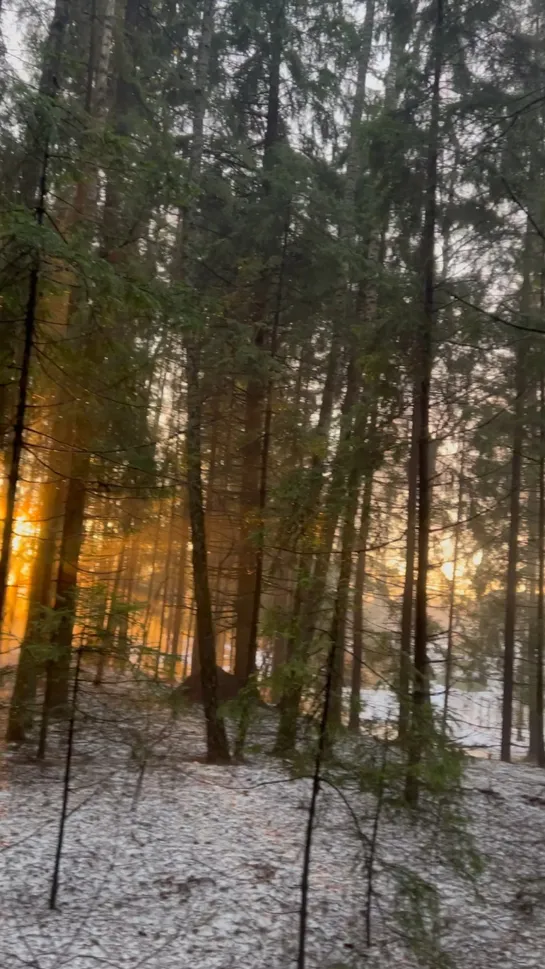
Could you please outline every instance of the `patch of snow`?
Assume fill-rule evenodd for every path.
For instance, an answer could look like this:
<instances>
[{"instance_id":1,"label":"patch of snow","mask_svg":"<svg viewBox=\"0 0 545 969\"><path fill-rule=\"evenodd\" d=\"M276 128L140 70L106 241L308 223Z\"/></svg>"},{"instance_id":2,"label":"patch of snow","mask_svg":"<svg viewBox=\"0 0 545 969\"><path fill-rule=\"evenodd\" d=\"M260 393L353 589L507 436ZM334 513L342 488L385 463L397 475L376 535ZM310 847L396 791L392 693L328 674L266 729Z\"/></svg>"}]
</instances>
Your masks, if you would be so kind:
<instances>
[{"instance_id":1,"label":"patch of snow","mask_svg":"<svg viewBox=\"0 0 545 969\"><path fill-rule=\"evenodd\" d=\"M494 757L499 754L501 739L501 695L499 690L491 687L482 690L466 691L453 687L449 692L448 715L448 728L451 736L459 744L466 749L486 752ZM362 721L370 721L381 727L397 723L398 701L394 692L386 688L361 690ZM524 756L528 747L528 733L525 727L519 733L513 730L512 745L514 756ZM437 685L432 688L431 699L437 716L441 718L444 705L444 686ZM525 723L529 719L525 711Z\"/></svg>"},{"instance_id":2,"label":"patch of snow","mask_svg":"<svg viewBox=\"0 0 545 969\"><path fill-rule=\"evenodd\" d=\"M142 778L129 748L136 729L130 719L118 724L106 716L78 724L57 911L47 909L62 795L63 739L61 734L44 768L12 756L2 762L0 881L3 920L0 929L0 967L8 969L294 969L303 849L311 784L309 779L293 780L278 762L257 754L244 766L212 767L196 760L203 752L203 726L199 716L185 716L159 731L150 713L148 734L153 753ZM422 858L420 836L405 823L384 821L380 828L372 951L365 950L364 923L367 882L352 818L335 790L322 787L312 854L307 969L338 966L401 969L415 964L397 939L390 911L392 885L385 866L402 862L430 876L442 893L443 943L460 965L472 969L528 969L545 964L545 903L538 891L522 906L517 900L529 886L545 886L545 774L527 766L474 761L468 765L464 782L473 833L487 866L474 891L431 853ZM352 790L345 793L364 831L371 832L368 798Z\"/></svg>"}]
</instances>

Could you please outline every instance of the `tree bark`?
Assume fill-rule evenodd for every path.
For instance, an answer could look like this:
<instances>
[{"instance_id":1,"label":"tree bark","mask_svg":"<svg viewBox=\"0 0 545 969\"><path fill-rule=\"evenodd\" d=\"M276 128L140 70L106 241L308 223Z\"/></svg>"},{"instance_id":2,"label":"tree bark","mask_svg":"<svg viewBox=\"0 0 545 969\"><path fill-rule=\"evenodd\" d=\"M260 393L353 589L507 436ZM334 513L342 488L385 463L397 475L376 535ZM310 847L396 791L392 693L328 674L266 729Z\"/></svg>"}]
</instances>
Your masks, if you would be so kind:
<instances>
[{"instance_id":1,"label":"tree bark","mask_svg":"<svg viewBox=\"0 0 545 969\"><path fill-rule=\"evenodd\" d=\"M252 619L257 588L256 559L256 539L254 534L256 530L259 504L259 467L262 449L261 432L262 427L263 389L259 380L251 379L246 389L246 399L244 423L244 433L245 441L241 450L242 474L240 498L241 518L236 596L235 604L236 618L235 647L235 674L243 681L246 677L249 663L252 629ZM263 333L261 327L259 340L256 340L256 347L261 348L263 340Z\"/></svg>"},{"instance_id":2,"label":"tree bark","mask_svg":"<svg viewBox=\"0 0 545 969\"><path fill-rule=\"evenodd\" d=\"M235 673L244 684L253 671L257 644L257 629L261 602L263 569L263 517L265 509L272 406L272 389L271 378L258 373L249 378L247 385L244 430L245 441L242 452L241 509L241 526L236 607L236 641ZM280 84L285 26L284 5L281 1L274 12L270 28L270 52L267 115L263 159L263 195L266 199L270 194L270 179L276 163L276 151L280 130ZM265 346L265 338L271 282L266 264L278 247L278 240L274 238L266 246L264 257L265 267L261 274L257 298L255 348L258 362ZM273 314L273 330L269 355L272 360L276 354L279 308L278 302ZM281 282L279 277L278 288L281 294Z\"/></svg>"},{"instance_id":3,"label":"tree bark","mask_svg":"<svg viewBox=\"0 0 545 969\"><path fill-rule=\"evenodd\" d=\"M61 546L54 611L59 622L53 641L53 655L46 665L46 681L39 746L39 756L44 758L48 725L51 716L60 714L66 710L68 704L71 645L75 616L79 557L83 539L86 489L91 460L90 452L84 449L85 435L81 430L80 415L76 414L72 439L77 449L71 452ZM93 84L94 54L94 38L90 45L86 110L100 130L106 121L109 69L112 47L113 22L115 11L115 0L106 0ZM73 219L89 220L96 211L98 200L98 170L96 166L85 165L76 188Z\"/></svg>"},{"instance_id":4,"label":"tree bark","mask_svg":"<svg viewBox=\"0 0 545 969\"><path fill-rule=\"evenodd\" d=\"M421 252L423 285L423 304L424 316L419 351L419 383L418 404L419 426L418 453L418 519L417 572L415 602L414 673L405 797L410 805L417 805L419 791L419 766L426 741L426 732L429 728L430 707L427 650L427 635L428 631L427 598L431 496L430 479L430 389L433 358L433 337L435 326L435 239L436 233L441 79L443 67L444 23L443 0L436 0L433 40L433 79L426 174L426 190Z\"/></svg>"},{"instance_id":5,"label":"tree bark","mask_svg":"<svg viewBox=\"0 0 545 969\"><path fill-rule=\"evenodd\" d=\"M6 506L0 553L0 639L1 639L14 523L17 491L20 475L20 468L24 444L24 434L31 361L33 348L40 281L40 258L37 252L34 256L29 279L29 288L24 320L23 348L17 394L17 402L10 458L6 499ZM36 225L41 228L44 222L49 158L49 135L46 133L39 190L35 211Z\"/></svg>"},{"instance_id":6,"label":"tree bark","mask_svg":"<svg viewBox=\"0 0 545 969\"><path fill-rule=\"evenodd\" d=\"M223 720L218 716L216 654L209 580L205 529L201 459L201 405L199 395L199 366L195 348L188 348L187 374L188 378L186 439L187 443L187 469L188 499L192 539L192 557L196 611L197 640L203 701L207 730L207 760L211 763L226 763L230 760L227 738Z\"/></svg>"},{"instance_id":7,"label":"tree bark","mask_svg":"<svg viewBox=\"0 0 545 969\"><path fill-rule=\"evenodd\" d=\"M410 712L410 696L412 677L412 643L416 533L418 478L418 460L419 418L416 391L413 395L413 408L410 450L408 465L408 496L407 500L405 570L402 600L400 644L399 707L398 736L401 746L405 746L408 736Z\"/></svg>"},{"instance_id":8,"label":"tree bark","mask_svg":"<svg viewBox=\"0 0 545 969\"><path fill-rule=\"evenodd\" d=\"M373 472L366 474L363 490L356 571L354 582L353 617L353 645L349 726L351 730L359 731L359 723L361 707L361 693L363 658L363 602L366 572L366 563L367 545L369 534L373 481Z\"/></svg>"},{"instance_id":9,"label":"tree bark","mask_svg":"<svg viewBox=\"0 0 545 969\"><path fill-rule=\"evenodd\" d=\"M539 495L538 522L538 575L536 631L535 642L535 667L534 676L535 692L534 709L535 713L534 728L531 745L533 755L539 767L545 767L544 720L544 704L543 699L544 677L543 667L545 643L545 611L544 607L545 585L545 379L542 371L540 378L540 390L539 394L540 416Z\"/></svg>"},{"instance_id":10,"label":"tree bark","mask_svg":"<svg viewBox=\"0 0 545 969\"><path fill-rule=\"evenodd\" d=\"M204 510L201 448L202 414L200 375L200 349L190 337L187 342L187 415L186 438L188 505L191 527L194 594L196 609L196 630L202 692L207 732L207 758L209 762L222 763L230 760L226 731L223 719L218 715L217 678L214 631L209 579ZM215 0L207 0L203 12L195 81L190 160L190 176L198 184L200 176L204 143L204 122L210 51L214 30ZM180 240L180 270L184 262L187 231L183 231ZM190 212L186 211L186 220L189 228Z\"/></svg>"},{"instance_id":11,"label":"tree bark","mask_svg":"<svg viewBox=\"0 0 545 969\"><path fill-rule=\"evenodd\" d=\"M511 736L513 712L514 668L516 621L517 591L517 574L519 543L520 504L522 465L522 451L524 435L523 421L524 417L523 395L524 389L524 353L519 343L516 352L515 371L515 401L512 446L508 552L504 629L502 720L501 745L500 757L502 761L509 762L511 758Z\"/></svg>"},{"instance_id":12,"label":"tree bark","mask_svg":"<svg viewBox=\"0 0 545 969\"><path fill-rule=\"evenodd\" d=\"M111 592L106 626L101 636L100 648L94 680L94 686L102 685L105 670L108 663L112 661L114 648L114 640L118 614L117 610L119 589L124 567L125 553L125 544L124 541L116 560L115 571Z\"/></svg>"},{"instance_id":13,"label":"tree bark","mask_svg":"<svg viewBox=\"0 0 545 969\"><path fill-rule=\"evenodd\" d=\"M461 440L461 456L459 472L458 495L456 517L456 524L454 534L453 561L453 571L449 594L449 603L447 633L447 647L445 661L445 683L442 722L443 733L445 734L448 716L448 707L452 677L454 630L454 618L456 595L456 576L458 563L460 532L460 525L463 507L464 493L465 447L464 436Z\"/></svg>"},{"instance_id":14,"label":"tree bark","mask_svg":"<svg viewBox=\"0 0 545 969\"><path fill-rule=\"evenodd\" d=\"M189 524L184 500L180 504L181 525L178 560L177 565L177 580L175 597L174 618L171 635L170 650L173 657L173 668L180 657L179 651L185 606L186 584L186 572Z\"/></svg>"},{"instance_id":15,"label":"tree bark","mask_svg":"<svg viewBox=\"0 0 545 969\"><path fill-rule=\"evenodd\" d=\"M46 665L47 674L46 697L44 704L44 717L48 717L64 713L68 704L69 692L69 675L72 637L75 620L79 557L83 540L86 485L90 463L90 456L85 453L72 455L70 474L68 483L60 550L60 557L54 608L57 625L52 638L53 655Z\"/></svg>"},{"instance_id":16,"label":"tree bark","mask_svg":"<svg viewBox=\"0 0 545 969\"><path fill-rule=\"evenodd\" d=\"M332 663L331 688L328 723L328 734L330 740L333 733L340 728L342 721L342 697L344 681L344 659L346 636L346 631L355 529L355 520L357 512L360 468L352 469L348 483L348 496L343 517L339 570L330 634L330 647L334 652Z\"/></svg>"}]
</instances>

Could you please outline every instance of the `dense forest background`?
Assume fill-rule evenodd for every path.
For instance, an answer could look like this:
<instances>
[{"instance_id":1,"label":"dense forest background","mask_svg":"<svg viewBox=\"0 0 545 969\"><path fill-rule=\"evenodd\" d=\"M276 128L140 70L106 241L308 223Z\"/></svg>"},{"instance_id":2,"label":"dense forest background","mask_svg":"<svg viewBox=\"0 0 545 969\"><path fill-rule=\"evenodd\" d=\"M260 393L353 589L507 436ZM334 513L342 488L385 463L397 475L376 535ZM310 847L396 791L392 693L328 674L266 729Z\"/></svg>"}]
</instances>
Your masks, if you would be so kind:
<instances>
[{"instance_id":1,"label":"dense forest background","mask_svg":"<svg viewBox=\"0 0 545 969\"><path fill-rule=\"evenodd\" d=\"M386 686L398 700L393 723L413 768L420 758L435 704L436 730L448 728L451 691L491 690L502 711L501 757L510 760L512 731L529 728L530 757L542 764L545 524L545 8L541 0L370 0L366 3L312 0L66 0L36 5L14 1L3 12L0 48L0 411L2 532L0 590L8 739L20 743L38 721L43 755L49 722L67 706L75 655L84 653L98 687L106 669L132 667L165 684L189 680L205 706L210 760L229 758L221 702L239 695L238 753L243 749L249 711L258 694L279 707L275 752L289 755L295 749L298 713L322 710L325 683L327 731L360 724L362 689Z\"/></svg>"}]
</instances>

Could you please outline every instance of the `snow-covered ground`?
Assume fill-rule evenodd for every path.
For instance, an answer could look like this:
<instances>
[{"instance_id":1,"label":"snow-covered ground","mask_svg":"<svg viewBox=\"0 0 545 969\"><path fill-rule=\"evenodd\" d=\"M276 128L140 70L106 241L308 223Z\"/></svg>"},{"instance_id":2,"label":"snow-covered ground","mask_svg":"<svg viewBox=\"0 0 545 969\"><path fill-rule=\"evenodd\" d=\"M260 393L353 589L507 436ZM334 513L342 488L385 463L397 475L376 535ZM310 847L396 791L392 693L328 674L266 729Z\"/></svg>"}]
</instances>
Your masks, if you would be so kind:
<instances>
[{"instance_id":1,"label":"snow-covered ground","mask_svg":"<svg viewBox=\"0 0 545 969\"><path fill-rule=\"evenodd\" d=\"M139 767L131 753L143 728L140 716L138 732L129 706L122 720L106 705L97 722L78 725L57 912L49 912L48 901L62 792L63 748L55 743L43 768L8 751L1 762L0 799L0 967L10 969L293 969L295 962L301 870L310 783L305 777L294 781L280 764L258 752L244 766L210 767L197 760L203 751L202 724L195 714L150 730L154 751L139 785ZM352 814L334 788L322 789L312 859L307 969L410 967L415 965L391 916L391 880L386 874L387 865L413 865L441 890L442 943L460 965L472 969L529 969L545 965L545 774L527 766L475 761L468 766L465 783L474 839L486 865L475 890L440 862L427 835L401 819L379 827L371 954L365 948L366 874ZM344 793L365 834L371 833L370 801L349 788ZM150 711L150 724L157 724L156 712Z\"/></svg>"},{"instance_id":2,"label":"snow-covered ground","mask_svg":"<svg viewBox=\"0 0 545 969\"><path fill-rule=\"evenodd\" d=\"M501 692L493 687L469 692L453 687L449 694L448 713L449 732L456 742L468 750L489 755L493 757L499 754L501 735ZM398 710L397 696L390 690L381 688L361 690L362 720L379 725L388 723L395 724L397 720ZM513 730L512 745L514 758L524 756L528 747L528 734L525 726L519 732ZM432 689L432 700L437 716L441 717L444 704L444 689L440 684ZM527 722L527 710L523 719Z\"/></svg>"}]
</instances>

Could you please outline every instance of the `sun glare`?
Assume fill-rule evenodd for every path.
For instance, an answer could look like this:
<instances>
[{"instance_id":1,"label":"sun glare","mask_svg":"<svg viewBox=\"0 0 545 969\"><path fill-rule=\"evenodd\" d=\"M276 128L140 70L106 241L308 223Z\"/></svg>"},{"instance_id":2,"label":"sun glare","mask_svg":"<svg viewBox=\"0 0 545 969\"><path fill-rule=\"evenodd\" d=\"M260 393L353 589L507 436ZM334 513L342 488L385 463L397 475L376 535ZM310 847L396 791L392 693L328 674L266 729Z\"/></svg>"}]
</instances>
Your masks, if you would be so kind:
<instances>
[{"instance_id":1,"label":"sun glare","mask_svg":"<svg viewBox=\"0 0 545 969\"><path fill-rule=\"evenodd\" d=\"M441 568L443 573L448 580L452 582L454 575L454 564L451 560L451 562L444 562ZM459 566L458 569L459 572Z\"/></svg>"},{"instance_id":2,"label":"sun glare","mask_svg":"<svg viewBox=\"0 0 545 969\"><path fill-rule=\"evenodd\" d=\"M30 519L28 515L28 509L21 509L15 517L11 551L11 565L8 580L8 585L20 585L21 579L26 580L30 572L31 563L35 550L35 544L33 540L39 533L39 523Z\"/></svg>"}]
</instances>

